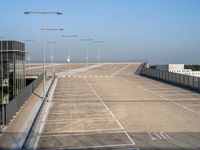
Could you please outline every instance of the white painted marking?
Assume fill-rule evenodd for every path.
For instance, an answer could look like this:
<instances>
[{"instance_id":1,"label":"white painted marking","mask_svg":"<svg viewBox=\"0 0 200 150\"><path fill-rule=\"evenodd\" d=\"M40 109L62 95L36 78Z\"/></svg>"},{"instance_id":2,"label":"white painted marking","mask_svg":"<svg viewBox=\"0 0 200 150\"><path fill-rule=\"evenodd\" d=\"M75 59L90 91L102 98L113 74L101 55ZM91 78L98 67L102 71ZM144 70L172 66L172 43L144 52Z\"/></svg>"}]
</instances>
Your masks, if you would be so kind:
<instances>
[{"instance_id":1,"label":"white painted marking","mask_svg":"<svg viewBox=\"0 0 200 150\"><path fill-rule=\"evenodd\" d=\"M178 106L180 106L180 104L176 102L172 101L171 100L172 103Z\"/></svg>"},{"instance_id":2,"label":"white painted marking","mask_svg":"<svg viewBox=\"0 0 200 150\"><path fill-rule=\"evenodd\" d=\"M182 105L182 107L194 113L198 114L199 113L189 108L184 105Z\"/></svg>"},{"instance_id":3,"label":"white painted marking","mask_svg":"<svg viewBox=\"0 0 200 150\"><path fill-rule=\"evenodd\" d=\"M71 147L68 149L77 149L75 150L79 149L83 149L94 148L92 149L99 148L107 148L118 147L122 147L131 146L134 144L118 144L114 145L106 145L94 146L80 147L75 147L71 148ZM138 148L132 148L132 150L141 150Z\"/></svg>"},{"instance_id":4,"label":"white painted marking","mask_svg":"<svg viewBox=\"0 0 200 150\"><path fill-rule=\"evenodd\" d=\"M184 108L184 109L196 114L200 115L198 112L191 109L183 105L178 104L180 103L174 102L174 101L167 98L154 92L149 90L150 89L145 88L142 86L136 84L137 88L138 86L139 88L144 90L150 93L163 99L172 103L173 104L174 104L182 108ZM123 80L127 82L125 79L121 78L119 79Z\"/></svg>"},{"instance_id":5,"label":"white painted marking","mask_svg":"<svg viewBox=\"0 0 200 150\"><path fill-rule=\"evenodd\" d=\"M50 124L59 123L73 121L79 121L80 119L80 122L90 122L102 120L111 121L109 120L114 118L108 117L106 118L84 118L70 119L62 119L62 121L58 120L48 120L47 122L43 122L41 123Z\"/></svg>"},{"instance_id":6,"label":"white painted marking","mask_svg":"<svg viewBox=\"0 0 200 150\"><path fill-rule=\"evenodd\" d=\"M158 139L162 139L162 138L158 133L154 133L154 134Z\"/></svg>"},{"instance_id":7,"label":"white painted marking","mask_svg":"<svg viewBox=\"0 0 200 150\"><path fill-rule=\"evenodd\" d=\"M150 135L151 140L159 140L157 139L162 140L168 140L173 138L171 137L166 133L164 132L157 133L155 131L153 134L148 132L149 137Z\"/></svg>"},{"instance_id":8,"label":"white painted marking","mask_svg":"<svg viewBox=\"0 0 200 150\"><path fill-rule=\"evenodd\" d=\"M151 140L157 140L157 138L152 135L152 134L148 132L149 137L150 135Z\"/></svg>"},{"instance_id":9,"label":"white painted marking","mask_svg":"<svg viewBox=\"0 0 200 150\"><path fill-rule=\"evenodd\" d=\"M48 120L47 122L49 122L45 124L48 124L52 122L53 123L53 122L57 122L58 123L58 122L76 121L76 120L82 120L83 122L84 120L91 120L91 121L93 120L93 121L98 119L102 119L102 120L109 120L109 119L114 119L110 117L107 117L107 118L104 117L104 118L93 118L91 117L91 118L61 119L61 120ZM91 119L92 119L92 120ZM61 121L62 120L62 121Z\"/></svg>"},{"instance_id":10,"label":"white painted marking","mask_svg":"<svg viewBox=\"0 0 200 150\"><path fill-rule=\"evenodd\" d=\"M116 75L120 73L122 71L129 67L131 64L129 64L119 69L113 73L112 74L112 75Z\"/></svg>"},{"instance_id":11,"label":"white painted marking","mask_svg":"<svg viewBox=\"0 0 200 150\"><path fill-rule=\"evenodd\" d=\"M101 110L100 111L98 110L98 111L94 112L95 111L95 109L94 110L92 110L93 108L92 109L89 109L91 112L89 112L90 115L91 113L105 113L105 112L109 112L107 110ZM64 111L50 111L49 114L66 114L67 112L64 112ZM70 113L77 113L77 114L81 114L81 113L88 113L83 111L77 111L77 110L70 110ZM55 107L54 107L55 108ZM87 110L88 110L88 109Z\"/></svg>"},{"instance_id":12,"label":"white painted marking","mask_svg":"<svg viewBox=\"0 0 200 150\"><path fill-rule=\"evenodd\" d=\"M162 137L163 138L166 140L167 139L168 139L163 132L160 132L160 134Z\"/></svg>"},{"instance_id":13,"label":"white painted marking","mask_svg":"<svg viewBox=\"0 0 200 150\"><path fill-rule=\"evenodd\" d=\"M113 117L114 118L116 118L114 114L112 112L107 106L103 101L96 91L92 86L87 80L85 80L87 84L88 84L91 89L102 103L106 108L108 108L109 112ZM135 144L135 143L131 137L129 135L122 125L119 121L119 120L116 119L118 124L120 127L120 128L124 130L126 135L129 139L134 146Z\"/></svg>"},{"instance_id":14,"label":"white painted marking","mask_svg":"<svg viewBox=\"0 0 200 150\"><path fill-rule=\"evenodd\" d=\"M62 131L56 131L56 134L65 134L63 133L67 134L70 133L68 134L77 133L88 133L92 132L92 133L96 132L97 133L101 133L105 131L118 131L122 129L120 128L112 128L110 129L98 129L94 130L96 129L92 130L79 130L73 131L75 130L69 131L70 130ZM55 132L44 132L47 134L55 134Z\"/></svg>"},{"instance_id":15,"label":"white painted marking","mask_svg":"<svg viewBox=\"0 0 200 150\"><path fill-rule=\"evenodd\" d=\"M77 73L82 72L89 70L93 68L101 67L102 66L106 64L99 64L95 65L97 64L89 66L76 69L72 69L69 71L62 72L56 73L56 76L59 77L72 75Z\"/></svg>"},{"instance_id":16,"label":"white painted marking","mask_svg":"<svg viewBox=\"0 0 200 150\"><path fill-rule=\"evenodd\" d=\"M84 133L86 132L82 133L74 133L73 136L77 136L88 135L103 134L117 134L124 133L124 131L118 130L116 131L110 131L101 133L97 132L98 133L92 132L91 132L86 133L88 132ZM54 134L49 135L49 134L44 135L40 135L40 137L43 137L56 136L54 137L58 136L63 137L68 136L72 136L72 134L56 134L58 133Z\"/></svg>"},{"instance_id":17,"label":"white painted marking","mask_svg":"<svg viewBox=\"0 0 200 150\"><path fill-rule=\"evenodd\" d=\"M172 139L172 137L168 135L168 134L164 132L163 134L169 139Z\"/></svg>"},{"instance_id":18,"label":"white painted marking","mask_svg":"<svg viewBox=\"0 0 200 150\"><path fill-rule=\"evenodd\" d=\"M11 146L11 149L21 149L22 145L23 146L25 139L27 136L27 134L22 134L20 133L28 132L30 130L31 126L31 122L33 122L33 120L32 120L35 116L39 108L38 105L39 107L42 103L42 102L40 99L34 106L32 111L29 115L26 121L20 130L19 134L17 135L15 139L12 140L15 141ZM47 84L46 87L49 87L51 83L51 79ZM24 105L23 103L23 106L27 105L28 102L26 101ZM47 89L45 89L45 94L47 91ZM21 111L22 107L21 107L19 111ZM32 94L30 98L33 96ZM9 124L10 126L11 121Z\"/></svg>"},{"instance_id":19,"label":"white painted marking","mask_svg":"<svg viewBox=\"0 0 200 150\"><path fill-rule=\"evenodd\" d=\"M57 78L56 78L52 86L51 90L52 91L48 93L50 93L48 97L49 101L51 101L52 101L53 97L53 94L55 90L57 82ZM46 109L45 114L42 119L42 122L46 122L45 121L47 120L47 116L49 111L49 108L51 103L49 102L48 103ZM36 150L38 146L39 140L40 139L39 136L37 138L33 149ZM44 128L44 124L42 123L41 123L39 130L39 134L40 136Z\"/></svg>"}]
</instances>

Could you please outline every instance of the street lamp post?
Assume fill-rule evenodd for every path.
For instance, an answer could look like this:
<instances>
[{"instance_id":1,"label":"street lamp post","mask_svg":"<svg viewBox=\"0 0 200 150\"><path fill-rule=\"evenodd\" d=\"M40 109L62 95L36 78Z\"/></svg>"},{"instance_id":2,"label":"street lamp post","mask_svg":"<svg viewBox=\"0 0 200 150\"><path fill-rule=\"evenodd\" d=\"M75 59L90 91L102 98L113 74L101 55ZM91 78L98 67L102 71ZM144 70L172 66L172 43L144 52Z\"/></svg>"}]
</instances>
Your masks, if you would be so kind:
<instances>
[{"instance_id":1,"label":"street lamp post","mask_svg":"<svg viewBox=\"0 0 200 150\"><path fill-rule=\"evenodd\" d=\"M98 47L98 51L97 62L100 63L101 55L101 51L100 47ZM94 41L94 43L99 44L103 44L105 42L103 41Z\"/></svg>"},{"instance_id":2,"label":"street lamp post","mask_svg":"<svg viewBox=\"0 0 200 150\"><path fill-rule=\"evenodd\" d=\"M93 41L93 39L81 39L81 41L86 42L86 58L85 56L87 67L88 67L89 60L88 56L89 58L89 42Z\"/></svg>"},{"instance_id":3,"label":"street lamp post","mask_svg":"<svg viewBox=\"0 0 200 150\"><path fill-rule=\"evenodd\" d=\"M26 48L27 46L27 54L28 52L27 58L29 66L30 69L30 50L28 44L27 44ZM27 43L34 42L34 39L29 39L31 40L25 40L23 41Z\"/></svg>"},{"instance_id":4,"label":"street lamp post","mask_svg":"<svg viewBox=\"0 0 200 150\"><path fill-rule=\"evenodd\" d=\"M65 29L59 28L44 28L40 29L43 30L44 35L45 35L45 31L63 31ZM46 41L45 38L45 36L44 37L44 41ZM45 52L44 55L45 57ZM45 58L44 57L44 59L45 59ZM54 75L54 72L53 73Z\"/></svg>"},{"instance_id":5,"label":"street lamp post","mask_svg":"<svg viewBox=\"0 0 200 150\"><path fill-rule=\"evenodd\" d=\"M46 47L45 42L45 31L44 29L43 32L43 100L45 100L45 82L46 78L45 73L46 75L45 64L45 45ZM48 15L52 14L61 15L64 13L60 12L38 12L28 11L23 13L27 15L30 14L36 14L43 15L47 15L50 14ZM42 26L43 30L45 27L44 21L43 23L43 28Z\"/></svg>"},{"instance_id":6,"label":"street lamp post","mask_svg":"<svg viewBox=\"0 0 200 150\"><path fill-rule=\"evenodd\" d=\"M55 46L56 42L48 42L46 43L50 44L51 48L51 56L50 60L51 58L52 68L52 74L55 75L54 62L54 44Z\"/></svg>"},{"instance_id":7,"label":"street lamp post","mask_svg":"<svg viewBox=\"0 0 200 150\"><path fill-rule=\"evenodd\" d=\"M4 116L5 110L4 112L3 98L3 47L2 43L3 45L2 39L3 41L4 37L0 37L1 41L1 103L2 109L1 107L2 111L1 109L2 113L1 115L2 121L1 119L2 123L1 121L0 124L4 124L5 120L4 122L5 117L4 119L5 114Z\"/></svg>"},{"instance_id":8,"label":"street lamp post","mask_svg":"<svg viewBox=\"0 0 200 150\"><path fill-rule=\"evenodd\" d=\"M71 48L70 43L67 39L67 55L68 69L68 73L70 71L71 59ZM73 38L78 36L76 35L64 35L61 37L66 38Z\"/></svg>"}]
</instances>

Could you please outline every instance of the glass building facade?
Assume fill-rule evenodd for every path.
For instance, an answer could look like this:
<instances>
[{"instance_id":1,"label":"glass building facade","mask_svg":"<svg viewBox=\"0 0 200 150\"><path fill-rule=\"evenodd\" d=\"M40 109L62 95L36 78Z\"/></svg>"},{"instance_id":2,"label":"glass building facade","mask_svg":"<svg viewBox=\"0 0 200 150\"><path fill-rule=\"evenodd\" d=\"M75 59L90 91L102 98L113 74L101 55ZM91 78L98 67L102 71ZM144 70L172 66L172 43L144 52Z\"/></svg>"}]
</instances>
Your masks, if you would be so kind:
<instances>
[{"instance_id":1,"label":"glass building facade","mask_svg":"<svg viewBox=\"0 0 200 150\"><path fill-rule=\"evenodd\" d=\"M26 87L25 72L25 44L20 42L14 41L0 41L0 121L2 125L4 122L4 118L5 114L4 113L4 109L5 105L6 105Z\"/></svg>"}]
</instances>

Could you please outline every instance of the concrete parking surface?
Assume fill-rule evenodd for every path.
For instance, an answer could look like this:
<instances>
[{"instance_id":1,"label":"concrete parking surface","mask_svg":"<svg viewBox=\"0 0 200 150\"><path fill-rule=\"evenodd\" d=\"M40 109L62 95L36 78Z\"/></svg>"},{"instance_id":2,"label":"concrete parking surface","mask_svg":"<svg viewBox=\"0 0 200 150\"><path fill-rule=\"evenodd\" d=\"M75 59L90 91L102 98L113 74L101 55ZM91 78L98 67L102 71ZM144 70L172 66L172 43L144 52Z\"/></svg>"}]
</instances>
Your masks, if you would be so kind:
<instances>
[{"instance_id":1,"label":"concrete parking surface","mask_svg":"<svg viewBox=\"0 0 200 150\"><path fill-rule=\"evenodd\" d=\"M44 120L41 115L40 123L43 127L37 134L37 139L34 144L36 149L130 149L145 149L152 150L156 149L173 150L183 149L200 150L200 95L192 91L161 82L134 74L140 64L132 64L104 64L98 67L94 68L65 77L58 78L53 97L48 103L48 108L46 112L49 116Z\"/></svg>"}]
</instances>

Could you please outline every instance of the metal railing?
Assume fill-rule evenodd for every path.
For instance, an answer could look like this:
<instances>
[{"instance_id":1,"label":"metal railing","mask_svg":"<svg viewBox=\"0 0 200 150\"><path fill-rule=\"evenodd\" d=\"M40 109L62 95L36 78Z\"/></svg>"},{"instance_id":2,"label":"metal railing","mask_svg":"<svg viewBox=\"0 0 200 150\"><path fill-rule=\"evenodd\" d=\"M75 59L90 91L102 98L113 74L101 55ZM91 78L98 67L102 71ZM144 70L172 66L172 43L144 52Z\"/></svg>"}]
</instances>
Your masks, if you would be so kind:
<instances>
[{"instance_id":1,"label":"metal railing","mask_svg":"<svg viewBox=\"0 0 200 150\"><path fill-rule=\"evenodd\" d=\"M179 85L195 89L200 90L200 77L198 77L187 75L171 72L155 69L145 68L144 68L143 68L141 72L141 76L142 75L153 78L165 81Z\"/></svg>"}]
</instances>

